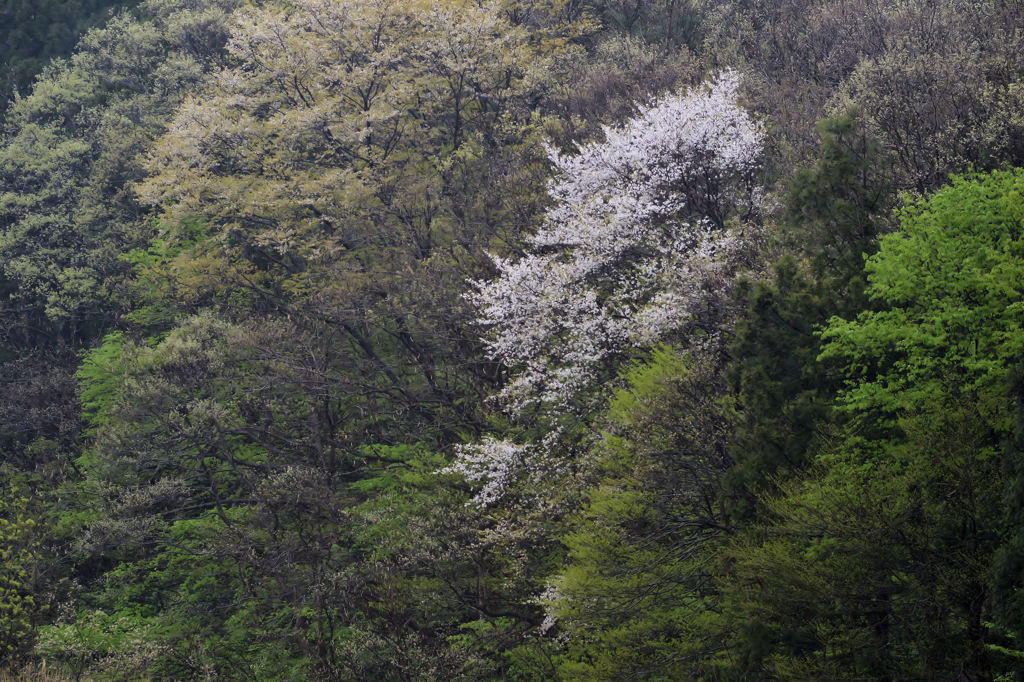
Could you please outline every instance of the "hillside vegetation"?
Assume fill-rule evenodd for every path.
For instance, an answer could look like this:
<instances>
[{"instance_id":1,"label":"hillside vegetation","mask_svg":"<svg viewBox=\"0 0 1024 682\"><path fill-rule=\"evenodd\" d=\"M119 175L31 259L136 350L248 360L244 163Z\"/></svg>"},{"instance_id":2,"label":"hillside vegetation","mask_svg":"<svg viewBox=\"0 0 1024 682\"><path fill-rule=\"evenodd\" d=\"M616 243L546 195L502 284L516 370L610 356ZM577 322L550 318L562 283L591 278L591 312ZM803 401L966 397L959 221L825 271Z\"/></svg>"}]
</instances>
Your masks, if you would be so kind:
<instances>
[{"instance_id":1,"label":"hillside vegetation","mask_svg":"<svg viewBox=\"0 0 1024 682\"><path fill-rule=\"evenodd\" d=\"M140 3L55 3L48 33L16 3L7 3L7 82L18 84L0 130L0 657L10 679L495 680L1024 680L1024 5L997 1L909 0L144 0ZM58 55L74 29L87 27L72 55L49 63L28 87L28 61Z\"/></svg>"}]
</instances>

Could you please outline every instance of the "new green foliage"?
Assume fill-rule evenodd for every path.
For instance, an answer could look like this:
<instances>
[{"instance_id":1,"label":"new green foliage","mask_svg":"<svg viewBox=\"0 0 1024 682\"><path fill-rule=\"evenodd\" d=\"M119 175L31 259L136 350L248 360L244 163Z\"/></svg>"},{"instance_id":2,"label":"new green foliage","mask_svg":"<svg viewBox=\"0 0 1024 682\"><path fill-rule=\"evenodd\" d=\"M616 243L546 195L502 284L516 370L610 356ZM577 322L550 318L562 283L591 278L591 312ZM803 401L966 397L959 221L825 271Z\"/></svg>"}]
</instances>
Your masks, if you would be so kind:
<instances>
[{"instance_id":1,"label":"new green foliage","mask_svg":"<svg viewBox=\"0 0 1024 682\"><path fill-rule=\"evenodd\" d=\"M718 553L730 532L725 513L727 498L721 478L732 462L725 448L730 427L729 411L720 396L722 376L713 359L696 353L687 357L670 348L660 348L625 373L625 387L617 392L607 411L604 438L594 446L588 462L586 503L570 524L571 532L563 538L570 554L563 570L549 581L548 607L554 630L567 638L568 645L559 659L559 678L580 680L669 679L692 677L701 667L696 662L718 650L721 643L702 638L702 629L714 616L718 594L713 583Z\"/></svg>"},{"instance_id":2,"label":"new green foliage","mask_svg":"<svg viewBox=\"0 0 1024 682\"><path fill-rule=\"evenodd\" d=\"M727 591L733 620L758 623L757 638L749 632L739 638L756 668L780 677L861 676L898 679L966 674L986 677L1004 665L986 644L993 640L986 627L994 609L987 585L989 566L1005 532L999 445L1012 426L1006 389L1008 374L1023 349L1021 294L1024 287L1022 171L964 178L899 212L902 229L881 239L879 252L867 261L868 293L878 307L849 320L833 318L823 333L822 359L839 363L845 380L837 408L847 415L847 426L819 449L816 467L803 479L784 485L780 495L766 500L769 522L737 547L737 569Z\"/></svg>"},{"instance_id":3,"label":"new green foliage","mask_svg":"<svg viewBox=\"0 0 1024 682\"><path fill-rule=\"evenodd\" d=\"M873 415L880 412L893 417L941 407L946 397L973 404L989 427L1003 433L1009 428L1009 414L1005 408L1005 383L1009 365L1024 349L1020 294L1024 281L1024 235L1020 232L1024 211L1021 193L1024 172L1016 171L958 179L931 197L901 210L901 231L883 238L880 253L866 263L871 298L884 304L883 311L863 313L850 322L835 318L824 332L822 359L843 358L851 384L842 397L845 408Z\"/></svg>"}]
</instances>

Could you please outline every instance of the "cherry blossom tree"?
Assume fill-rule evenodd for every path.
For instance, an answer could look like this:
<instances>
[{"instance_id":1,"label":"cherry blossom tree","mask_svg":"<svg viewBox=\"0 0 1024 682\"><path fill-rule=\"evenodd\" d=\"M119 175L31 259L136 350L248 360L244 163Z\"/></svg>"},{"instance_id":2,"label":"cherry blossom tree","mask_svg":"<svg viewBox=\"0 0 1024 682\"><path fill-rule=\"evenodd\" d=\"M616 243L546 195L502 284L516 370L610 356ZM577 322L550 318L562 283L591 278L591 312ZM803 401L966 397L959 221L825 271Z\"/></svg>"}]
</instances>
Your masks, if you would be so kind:
<instances>
[{"instance_id":1,"label":"cherry blossom tree","mask_svg":"<svg viewBox=\"0 0 1024 682\"><path fill-rule=\"evenodd\" d=\"M701 324L701 317L715 317L727 298L732 278L747 251L752 225L761 205L761 192L756 182L764 132L737 102L740 76L727 70L704 85L681 94L671 94L642 107L623 125L604 128L605 141L581 145L575 155L548 150L556 175L547 188L553 203L531 243L532 249L519 259L493 258L499 274L493 281L476 281L468 298L478 308L477 322L488 329L486 341L490 356L510 369L511 379L499 395L513 416L523 416L527 408L538 407L549 415L584 414L602 392L592 390L606 383L628 352L671 339L710 338L718 332L715 324ZM557 427L554 420L544 439L527 447L496 438L462 448L450 469L483 486L475 501L492 504L523 467L538 461L548 476L559 464Z\"/></svg>"},{"instance_id":2,"label":"cherry blossom tree","mask_svg":"<svg viewBox=\"0 0 1024 682\"><path fill-rule=\"evenodd\" d=\"M489 328L488 346L491 356L511 369L513 378L502 393L515 413L538 401L561 408L602 377L608 362L627 350L657 342L692 318L714 284L742 244L741 230L726 229L732 220L751 218L759 207L759 194L755 181L763 136L762 128L736 103L740 75L728 70L708 84L684 94L672 94L643 107L625 125L604 128L605 141L582 145L574 156L548 150L557 175L547 190L554 202L532 244L533 250L518 260L494 258L500 276L491 282L478 281L469 297L479 310L478 322Z\"/></svg>"}]
</instances>

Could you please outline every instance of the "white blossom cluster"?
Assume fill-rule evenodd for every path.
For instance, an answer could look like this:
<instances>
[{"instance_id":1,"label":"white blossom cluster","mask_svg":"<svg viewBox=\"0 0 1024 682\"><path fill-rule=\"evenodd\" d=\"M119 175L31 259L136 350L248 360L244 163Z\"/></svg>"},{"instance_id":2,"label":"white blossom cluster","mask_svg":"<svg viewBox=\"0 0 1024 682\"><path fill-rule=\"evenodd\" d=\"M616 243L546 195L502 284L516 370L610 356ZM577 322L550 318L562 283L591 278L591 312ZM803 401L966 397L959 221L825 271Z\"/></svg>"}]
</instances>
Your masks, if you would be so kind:
<instances>
[{"instance_id":1,"label":"white blossom cluster","mask_svg":"<svg viewBox=\"0 0 1024 682\"><path fill-rule=\"evenodd\" d=\"M605 141L584 145L572 156L548 149L557 174L548 190L555 203L532 241L533 252L518 260L494 258L500 277L490 282L474 282L476 291L467 295L479 311L478 322L490 328L489 354L513 370L513 378L502 394L514 413L538 401L560 409L598 379L603 362L623 351L653 342L679 327L694 314L738 240L724 228L729 217L750 215L758 206L754 179L762 146L763 131L736 102L739 75L728 70L706 85L685 94L672 94L643 108L621 127L605 127Z\"/></svg>"},{"instance_id":2,"label":"white blossom cluster","mask_svg":"<svg viewBox=\"0 0 1024 682\"><path fill-rule=\"evenodd\" d=\"M565 598L555 583L549 582L542 593L536 596L532 601L537 604L541 605L545 611L545 616L538 630L541 635L547 634L556 624L558 620L554 607Z\"/></svg>"},{"instance_id":3,"label":"white blossom cluster","mask_svg":"<svg viewBox=\"0 0 1024 682\"><path fill-rule=\"evenodd\" d=\"M512 370L512 379L501 395L514 414L539 401L556 412L572 409L575 398L599 381L606 362L627 350L655 343L670 332L679 330L702 308L728 290L733 255L743 252L744 240L725 226L735 216L746 218L758 210L760 198L755 178L764 137L761 129L737 103L738 74L728 70L708 84L688 93L668 96L643 108L622 126L604 128L605 141L582 145L574 156L548 149L556 174L548 189L554 203L532 241L533 251L518 260L494 258L499 275L495 280L474 282L476 291L467 295L479 312L478 322L490 328L488 352ZM557 466L557 431L529 446L491 438L460 448L449 470L483 486L472 501L484 506L498 502L511 482L522 475L543 476Z\"/></svg>"},{"instance_id":4,"label":"white blossom cluster","mask_svg":"<svg viewBox=\"0 0 1024 682\"><path fill-rule=\"evenodd\" d=\"M467 481L484 484L474 497L473 502L482 506L493 504L500 498L506 486L515 475L522 463L525 446L517 445L506 440L499 440L487 437L481 443L463 445L457 449L457 456L452 465L439 472L461 474Z\"/></svg>"}]
</instances>

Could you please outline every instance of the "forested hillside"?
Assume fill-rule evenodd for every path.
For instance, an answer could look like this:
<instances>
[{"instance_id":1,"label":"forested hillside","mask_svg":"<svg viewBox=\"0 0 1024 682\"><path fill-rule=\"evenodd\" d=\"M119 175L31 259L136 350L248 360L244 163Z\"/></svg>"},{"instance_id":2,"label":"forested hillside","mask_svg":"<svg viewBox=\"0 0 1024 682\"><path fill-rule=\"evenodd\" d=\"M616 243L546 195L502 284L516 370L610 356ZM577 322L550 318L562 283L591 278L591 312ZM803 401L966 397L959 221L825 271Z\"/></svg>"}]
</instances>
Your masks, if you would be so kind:
<instances>
[{"instance_id":1,"label":"forested hillside","mask_svg":"<svg viewBox=\"0 0 1024 682\"><path fill-rule=\"evenodd\" d=\"M30 91L33 78L43 69L52 58L69 56L81 34L87 29L103 22L113 8L130 4L124 0L4 0L0 5L0 102L5 111L12 96Z\"/></svg>"},{"instance_id":2,"label":"forested hillside","mask_svg":"<svg viewBox=\"0 0 1024 682\"><path fill-rule=\"evenodd\" d=\"M0 677L31 680L1024 680L1024 8L1018 2L933 0L143 0L140 4L79 2L4 7L5 79L18 89L0 123ZM73 53L41 70L21 60L57 56L89 24Z\"/></svg>"}]
</instances>

